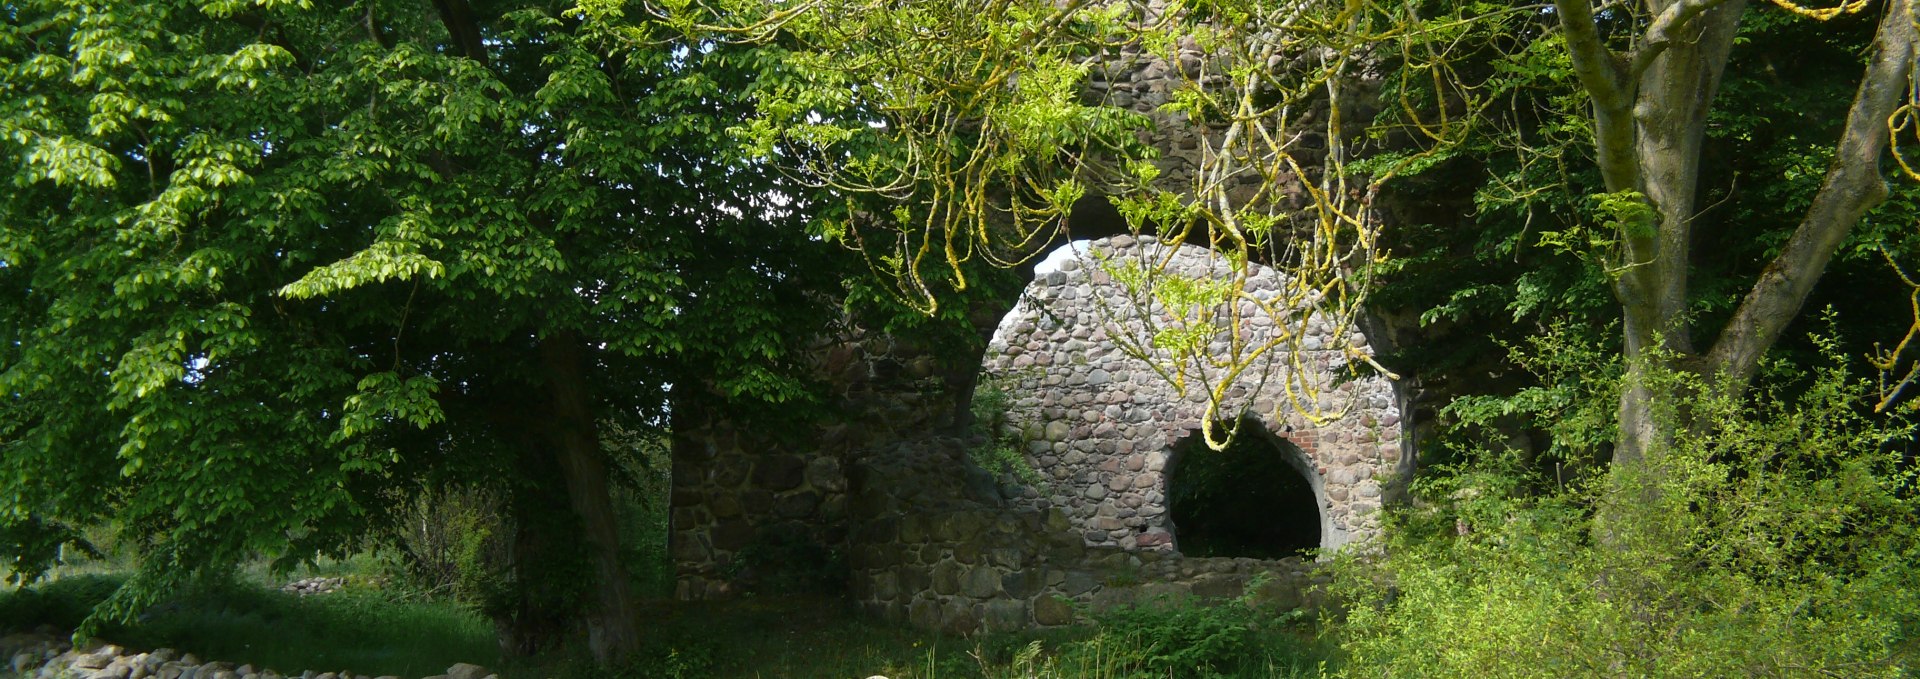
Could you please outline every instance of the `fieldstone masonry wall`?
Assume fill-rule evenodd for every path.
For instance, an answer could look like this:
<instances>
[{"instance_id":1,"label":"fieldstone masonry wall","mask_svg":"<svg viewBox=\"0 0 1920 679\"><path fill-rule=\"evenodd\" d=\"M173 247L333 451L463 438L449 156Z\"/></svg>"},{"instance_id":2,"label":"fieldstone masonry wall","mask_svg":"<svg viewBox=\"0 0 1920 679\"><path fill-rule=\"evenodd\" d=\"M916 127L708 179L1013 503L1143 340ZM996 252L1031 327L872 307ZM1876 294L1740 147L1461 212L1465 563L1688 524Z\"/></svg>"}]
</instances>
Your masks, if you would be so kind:
<instances>
[{"instance_id":1,"label":"fieldstone masonry wall","mask_svg":"<svg viewBox=\"0 0 1920 679\"><path fill-rule=\"evenodd\" d=\"M940 375L937 362L926 351L882 337L835 342L821 348L813 365L823 381L834 386L849 420L815 431L793 431L791 422L756 421L690 397L674 402L672 483L669 548L677 573L676 595L683 600L731 596L760 576L754 568L783 565L742 557L745 550L761 548L763 561L799 558L827 559L849 550L848 467L860 451L886 443L924 436L952 412L952 387Z\"/></svg>"},{"instance_id":2,"label":"fieldstone masonry wall","mask_svg":"<svg viewBox=\"0 0 1920 679\"><path fill-rule=\"evenodd\" d=\"M1206 379L1189 373L1185 393L1140 359L1122 350L1108 335L1116 317L1132 308L1124 289L1096 262L1167 261L1166 274L1204 280L1230 276L1227 262L1201 248L1186 246L1166 258L1162 246L1124 236L1087 243L1083 252L1032 283L1022 304L1004 320L990 345L984 371L1012 397L1011 425L1026 439L1030 462L1047 482L1045 488L1028 489L1022 500L1037 508L1059 508L1090 545L1172 552L1177 546L1177 532L1169 521L1166 472L1174 443L1198 433L1207 408L1207 393L1196 385L1221 381L1220 369ZM1391 381L1378 376L1335 382L1346 361L1344 347L1366 348L1369 340L1356 329L1339 338L1325 320L1307 315L1301 364L1320 369L1314 374L1292 374L1277 350L1228 392L1227 404L1244 404L1270 435L1292 442L1306 459L1275 460L1299 469L1314 488L1320 508L1321 548L1331 550L1376 536L1385 485L1411 473L1411 441L1403 430L1402 404ZM1341 416L1318 427L1292 408L1286 388L1311 384L1323 390L1318 409ZM1272 299L1286 283L1275 270L1250 262L1246 291L1257 298ZM1251 345L1262 345L1278 331L1264 314L1243 317L1242 337ZM1129 338L1134 346L1145 346L1146 338Z\"/></svg>"},{"instance_id":3,"label":"fieldstone masonry wall","mask_svg":"<svg viewBox=\"0 0 1920 679\"><path fill-rule=\"evenodd\" d=\"M1196 186L1196 173L1211 152L1207 139L1218 140L1224 127L1202 130L1187 113L1162 110L1180 88L1194 80L1212 88L1222 84L1220 55L1208 55L1192 36L1180 37L1168 61L1136 44L1120 45L1090 60L1089 79L1083 95L1086 100L1132 110L1149 118L1154 125L1140 134L1141 140L1159 153L1152 163L1159 171L1155 186L1176 192ZM1328 106L1326 100L1311 100L1292 107L1290 152L1309 171L1322 161L1329 145L1327 136ZM1256 173L1242 172L1229 179L1224 192L1236 205L1244 205L1264 188L1268 190L1261 199L1283 210L1301 210L1309 204L1310 196L1294 177L1281 176L1276 186L1261 187L1265 180ZM1378 94L1371 77L1361 75L1342 91L1343 119L1353 122L1352 134L1373 117ZM1320 66L1312 54L1271 56L1265 67L1279 78L1292 71L1306 77ZM1163 0L1129 3L1142 6L1147 16L1160 17L1169 9ZM1203 74L1200 66L1212 59L1215 73Z\"/></svg>"},{"instance_id":4,"label":"fieldstone masonry wall","mask_svg":"<svg viewBox=\"0 0 1920 679\"><path fill-rule=\"evenodd\" d=\"M837 557L852 597L875 615L959 633L1069 624L1080 607L1109 607L1163 595L1252 599L1281 608L1313 603L1314 574L1302 559L1190 558L1179 553L1178 528L1168 519L1166 476L1173 446L1198 428L1204 408L1195 393L1181 394L1115 346L1102 321L1099 301L1113 294L1112 282L1081 259L1038 278L996 332L983 367L1012 398L1009 415L1044 483L1030 486L980 470L967 451L987 442L945 435L956 398L972 386L930 353L871 339L830 342L820 355L820 375L837 390L850 417L825 431L801 433L676 401L671 541L681 599L733 596L756 576L745 554L766 543L805 544ZM1406 478L1412 461L1403 400L1385 379L1369 378L1338 384L1327 397L1349 405L1347 416L1318 427L1297 416L1260 419L1266 434L1295 443L1301 456L1284 460L1308 478L1319 501L1322 548L1335 549L1371 538L1379 531L1378 510L1392 480ZM1160 183L1173 189L1191 182L1204 150L1189 123L1158 111L1201 55L1187 43L1170 64L1127 46L1095 63L1086 96L1146 113L1157 123L1142 139L1159 149ZM1310 322L1308 374L1275 374L1326 385L1344 359L1333 347L1369 343L1357 332L1341 338ZM1275 413L1277 380L1262 389L1231 394L1258 414ZM1114 257L1138 256L1151 246L1119 237L1093 243L1091 251ZM1216 263L1197 250L1176 256L1181 274L1199 277L1217 275ZM1325 141L1313 130L1323 112L1301 111L1299 148L1314 153ZM1301 188L1284 179L1268 199L1298 204ZM1273 289L1282 282L1271 271L1257 271L1251 290ZM1229 196L1253 195L1259 180L1249 176ZM1274 330L1256 321L1243 330L1256 335Z\"/></svg>"},{"instance_id":5,"label":"fieldstone masonry wall","mask_svg":"<svg viewBox=\"0 0 1920 679\"><path fill-rule=\"evenodd\" d=\"M1205 405L1193 395L1184 396L1109 341L1097 299L1112 294L1112 281L1079 259L1033 282L1023 303L1001 322L984 367L1012 396L1009 418L1030 440L1028 460L1046 479L1036 486L981 470L968 454L988 441L938 435L953 386L943 382L907 352L867 345L822 365L862 417L797 440L723 418L677 421L672 546L682 599L729 596L754 575L740 557L757 544L802 541L843 558L846 585L857 602L874 615L958 633L1070 624L1079 610L1129 604L1161 596L1240 597L1283 608L1311 604L1317 596L1312 565L1300 559L1194 558L1178 552L1178 528L1167 519L1167 473L1174 444L1198 428ZM1378 377L1349 381L1328 390L1329 407L1344 399L1346 416L1316 428L1300 417L1261 420L1268 434L1294 442L1302 457L1282 460L1307 476L1318 497L1324 548L1334 549L1375 536L1385 485L1411 470L1400 402L1391 383ZM1325 384L1343 359L1336 346L1368 344L1357 332L1341 339L1309 320L1308 364L1328 369L1319 375L1269 375L1266 390L1289 378ZM1120 259L1160 247L1119 238L1091 243L1087 252ZM1203 250L1178 252L1173 265L1186 276L1206 276L1213 265ZM1281 394L1253 389L1232 396L1270 413ZM1277 274L1252 265L1254 295L1279 285ZM1273 329L1250 320L1245 332L1254 338Z\"/></svg>"},{"instance_id":6,"label":"fieldstone masonry wall","mask_svg":"<svg viewBox=\"0 0 1920 679\"><path fill-rule=\"evenodd\" d=\"M812 452L774 437L754 436L751 432L715 427L676 433L669 548L677 570L676 595L683 600L725 597L737 593L738 585L761 574L752 572L755 560L741 557L744 549L786 549L799 545L828 551L844 549L847 542L847 482L840 456L829 445Z\"/></svg>"},{"instance_id":7,"label":"fieldstone masonry wall","mask_svg":"<svg viewBox=\"0 0 1920 679\"><path fill-rule=\"evenodd\" d=\"M983 442L937 437L870 451L853 467L853 550L850 558L852 595L868 613L947 632L1003 631L1074 623L1077 611L1148 602L1163 597L1221 600L1245 596L1253 604L1286 609L1314 603L1312 566L1297 558L1274 560L1183 557L1175 552L1130 550L1109 546L1090 546L1063 511L1017 501L1025 494L1020 487L1001 483L972 463L967 450Z\"/></svg>"}]
</instances>

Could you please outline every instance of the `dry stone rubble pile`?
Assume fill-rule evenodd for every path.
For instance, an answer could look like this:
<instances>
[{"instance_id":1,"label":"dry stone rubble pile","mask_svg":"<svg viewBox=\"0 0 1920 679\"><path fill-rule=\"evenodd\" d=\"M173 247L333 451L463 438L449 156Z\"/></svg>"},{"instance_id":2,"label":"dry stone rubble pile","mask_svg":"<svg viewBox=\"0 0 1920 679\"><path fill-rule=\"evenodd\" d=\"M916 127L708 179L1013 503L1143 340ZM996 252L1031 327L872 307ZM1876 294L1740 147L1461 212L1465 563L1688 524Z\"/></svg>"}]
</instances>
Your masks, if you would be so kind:
<instances>
[{"instance_id":1,"label":"dry stone rubble pile","mask_svg":"<svg viewBox=\"0 0 1920 679\"><path fill-rule=\"evenodd\" d=\"M282 591L302 596L332 593L338 591L346 585L345 578L337 577L313 577L294 581L282 587Z\"/></svg>"}]
</instances>

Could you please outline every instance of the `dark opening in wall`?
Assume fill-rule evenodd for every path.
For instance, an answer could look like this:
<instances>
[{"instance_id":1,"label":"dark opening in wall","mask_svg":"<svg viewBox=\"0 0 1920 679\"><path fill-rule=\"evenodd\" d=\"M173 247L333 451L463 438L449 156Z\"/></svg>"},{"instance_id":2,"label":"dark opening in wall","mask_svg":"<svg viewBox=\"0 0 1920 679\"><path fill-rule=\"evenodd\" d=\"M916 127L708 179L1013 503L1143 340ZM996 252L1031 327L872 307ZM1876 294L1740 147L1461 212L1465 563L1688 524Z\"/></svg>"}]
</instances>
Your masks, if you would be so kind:
<instances>
[{"instance_id":1,"label":"dark opening in wall","mask_svg":"<svg viewBox=\"0 0 1920 679\"><path fill-rule=\"evenodd\" d=\"M1317 494L1305 473L1311 473L1305 455L1289 442L1269 434L1257 421L1245 420L1231 444L1224 451L1209 450L1199 430L1173 447L1167 480L1169 511L1178 550L1187 556L1277 558L1303 555L1321 546L1322 519ZM1220 421L1217 437L1223 435L1231 423Z\"/></svg>"}]
</instances>

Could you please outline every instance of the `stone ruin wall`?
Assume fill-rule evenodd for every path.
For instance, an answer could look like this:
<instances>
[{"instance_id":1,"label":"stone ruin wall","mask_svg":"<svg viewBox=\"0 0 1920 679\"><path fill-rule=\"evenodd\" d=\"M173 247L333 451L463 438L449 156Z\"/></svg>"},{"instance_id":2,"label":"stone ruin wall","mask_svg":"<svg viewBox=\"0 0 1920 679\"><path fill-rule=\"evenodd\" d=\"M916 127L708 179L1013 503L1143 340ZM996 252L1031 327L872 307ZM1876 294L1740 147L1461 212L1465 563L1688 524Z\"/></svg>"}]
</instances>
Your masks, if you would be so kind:
<instances>
[{"instance_id":1,"label":"stone ruin wall","mask_svg":"<svg viewBox=\"0 0 1920 679\"><path fill-rule=\"evenodd\" d=\"M1185 398L1107 341L1096 297L1114 290L1088 256L1037 278L1014 311L1001 321L983 369L1011 393L1009 420L1030 437L1027 460L1047 481L1036 487L980 469L970 455L987 440L942 434L954 388L910 350L880 342L839 347L821 367L860 417L797 440L723 418L676 424L671 548L681 599L734 596L760 576L741 555L772 542L805 542L838 556L853 600L872 615L957 634L1071 624L1080 610L1097 610L1168 596L1219 600L1243 597L1280 608L1311 604L1318 597L1312 564L1302 559L1196 558L1178 553L1178 529L1168 521L1166 473L1173 445L1196 429L1205 407L1191 396ZM1316 428L1297 416L1260 420L1271 433L1294 443L1304 455L1296 466L1311 480L1320 504L1324 548L1376 535L1381 499L1410 466L1400 402L1391 383L1374 376L1346 382L1328 393L1353 404L1344 417ZM1318 327L1309 364L1333 366L1339 355L1328 328ZM1214 263L1195 248L1173 260L1187 275L1204 275ZM1087 251L1116 256L1149 248L1123 238L1094 242ZM1256 268L1249 291L1263 295L1279 282L1275 273ZM1278 393L1239 393L1258 407L1271 406ZM1365 347L1367 339L1356 332L1344 340ZM1269 332L1249 320L1249 334Z\"/></svg>"},{"instance_id":2,"label":"stone ruin wall","mask_svg":"<svg viewBox=\"0 0 1920 679\"><path fill-rule=\"evenodd\" d=\"M683 398L674 403L669 553L676 570L676 597L687 601L738 595L739 585L757 578L743 552L759 548L768 557L767 547L808 545L842 554L849 550L850 467L873 447L918 437L940 427L953 410L953 390L939 369L939 360L929 352L885 337L859 339L845 338L821 347L812 366L819 380L833 387L837 405L849 418L816 431L794 432L793 423L757 421L717 406Z\"/></svg>"},{"instance_id":3,"label":"stone ruin wall","mask_svg":"<svg viewBox=\"0 0 1920 679\"><path fill-rule=\"evenodd\" d=\"M1123 236L1090 242L1081 254L1064 260L1057 271L1038 276L1015 311L1004 320L989 347L984 372L1012 398L1008 425L1024 442L1028 459L1046 485L1024 489L1021 500L1038 508L1060 508L1090 545L1175 552L1178 538L1169 518L1167 474L1174 444L1199 433L1208 400L1199 375L1190 374L1184 393L1140 358L1130 355L1107 335L1131 306L1122 287L1098 263L1159 260L1164 247ZM1294 466L1312 485L1320 511L1321 549L1330 551L1377 536L1383 499L1392 483L1411 474L1413 457L1401 398L1390 379L1376 375L1341 381L1348 346L1371 352L1368 338L1356 328L1339 337L1327 320L1315 314L1307 319L1299 363L1319 369L1315 375L1289 374L1281 348L1271 352L1228 391L1226 405L1239 405L1273 437L1290 442L1303 457L1274 461ZM1183 246L1168 259L1166 273L1191 279L1216 280L1232 275L1225 260L1197 247ZM1318 410L1339 417L1318 426L1292 407L1287 385L1312 384L1320 391ZM1245 292L1267 301L1280 294L1285 281L1275 270L1250 262ZM1259 346L1276 336L1273 321L1242 302L1242 335L1249 345ZM1143 347L1147 338L1132 337L1128 343Z\"/></svg>"},{"instance_id":4,"label":"stone ruin wall","mask_svg":"<svg viewBox=\"0 0 1920 679\"><path fill-rule=\"evenodd\" d=\"M1078 610L1107 608L1162 597L1241 598L1284 608L1313 604L1320 579L1303 559L1195 558L1182 555L1166 510L1166 473L1172 446L1199 427L1199 403L1181 396L1112 346L1095 312L1084 306L1110 283L1081 260L1038 278L999 326L983 367L1012 397L1009 418L1026 440L1029 463L1046 479L1043 488L987 473L968 454L987 441L950 435L955 398L973 385L938 366L941 357L882 338L841 342L824 350L817 365L822 379L835 386L850 418L824 431L797 433L676 404L670 547L682 600L735 596L760 577L742 556L771 542L806 543L838 557L852 598L873 615L958 634L1070 624ZM1260 420L1266 431L1297 446L1305 459L1289 460L1311 481L1321 508L1323 548L1334 549L1377 534L1381 501L1413 465L1403 400L1385 379L1370 378L1342 384L1334 395L1355 405L1349 416L1317 428L1296 416ZM1160 185L1173 189L1191 183L1203 150L1188 123L1159 112L1198 53L1188 44L1173 65L1126 47L1093 68L1087 96L1149 115L1156 124L1142 139L1159 149ZM1094 246L1118 254L1144 247L1120 236ZM1275 394L1234 394L1268 414ZM1301 138L1310 153L1325 142L1311 132ZM1279 195L1298 204L1302 191L1290 184ZM1203 276L1205 258L1181 254ZM1317 112L1301 114L1301 125L1316 125ZM1365 347L1369 338L1356 333L1347 339Z\"/></svg>"},{"instance_id":5,"label":"stone ruin wall","mask_svg":"<svg viewBox=\"0 0 1920 679\"><path fill-rule=\"evenodd\" d=\"M1061 509L1038 509L1020 501L1020 489L979 469L968 455L982 441L932 437L875 450L854 466L853 531L849 563L851 596L869 615L962 635L979 631L1005 631L1072 624L1083 609L1102 610L1166 598L1196 598L1216 601L1244 597L1253 604L1285 610L1315 603L1320 595L1313 588L1326 581L1303 559L1187 558L1172 552L1090 545Z\"/></svg>"}]
</instances>

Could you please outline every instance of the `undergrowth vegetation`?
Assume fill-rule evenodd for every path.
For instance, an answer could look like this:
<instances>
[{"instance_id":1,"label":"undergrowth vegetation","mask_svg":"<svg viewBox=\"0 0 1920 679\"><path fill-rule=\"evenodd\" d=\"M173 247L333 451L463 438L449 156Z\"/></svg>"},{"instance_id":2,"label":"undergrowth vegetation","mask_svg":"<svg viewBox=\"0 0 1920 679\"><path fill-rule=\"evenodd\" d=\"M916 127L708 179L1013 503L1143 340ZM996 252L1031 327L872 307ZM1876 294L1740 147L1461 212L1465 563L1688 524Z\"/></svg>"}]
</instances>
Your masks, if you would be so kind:
<instances>
[{"instance_id":1,"label":"undergrowth vegetation","mask_svg":"<svg viewBox=\"0 0 1920 679\"><path fill-rule=\"evenodd\" d=\"M964 638L939 636L861 617L844 600L827 596L786 596L699 603L657 602L646 609L649 634L645 649L613 675L669 679L840 678L879 675L895 679L1246 679L1320 676L1334 652L1299 615L1253 609L1240 602L1212 607L1167 601L1097 615L1095 624L1073 629ZM577 647L529 660L502 661L485 621L451 597L416 600L377 588L374 569L361 576L345 573L354 585L339 593L302 597L282 593L250 579L201 588L146 613L136 623L103 629L107 639L136 648L173 647L205 657L288 670L313 669L416 676L438 673L454 662L473 662L499 668L503 677L569 679L610 676ZM0 628L40 625L69 630L119 585L118 577L85 574L0 596ZM359 566L375 568L374 560L361 560Z\"/></svg>"},{"instance_id":2,"label":"undergrowth vegetation","mask_svg":"<svg viewBox=\"0 0 1920 679\"><path fill-rule=\"evenodd\" d=\"M1032 437L1008 421L1007 415L1013 403L1013 396L1007 390L1012 380L1012 376L998 376L982 373L968 406L971 419L971 435L980 441L969 450L969 456L976 465L998 477L1011 475L1023 483L1040 488L1048 488L1047 481L1033 466L1027 455L1027 444Z\"/></svg>"},{"instance_id":3,"label":"undergrowth vegetation","mask_svg":"<svg viewBox=\"0 0 1920 679\"><path fill-rule=\"evenodd\" d=\"M878 665L879 674L894 679L1278 679L1324 676L1338 654L1303 615L1252 607L1245 600L1209 605L1188 601L1163 600L1094 614L1092 625L1036 633L993 635L970 639L945 639L945 650L929 647L908 661Z\"/></svg>"},{"instance_id":4,"label":"undergrowth vegetation","mask_svg":"<svg viewBox=\"0 0 1920 679\"><path fill-rule=\"evenodd\" d=\"M1339 627L1351 676L1566 676L1907 676L1914 661L1911 643L1920 620L1920 526L1910 422L1869 414L1869 384L1850 376L1830 341L1819 340L1827 362L1807 374L1780 367L1744 395L1691 374L1648 370L1648 379L1693 399L1659 413L1681 424L1678 438L1653 454L1644 473L1592 475L1569 483L1544 476L1506 450L1480 447L1454 469L1427 475L1417 486L1421 506L1394 515L1384 558L1343 563L1341 594L1354 603ZM1591 376L1620 374L1616 367L1577 364L1564 359L1522 360L1551 369L1542 388L1513 400L1514 410L1558 424L1565 441L1602 440L1589 435L1607 426L1584 399L1545 398L1554 388L1580 382L1587 393L1607 395ZM1537 339L1531 356L1591 356L1591 352L1559 351L1563 336Z\"/></svg>"},{"instance_id":5,"label":"undergrowth vegetation","mask_svg":"<svg viewBox=\"0 0 1920 679\"><path fill-rule=\"evenodd\" d=\"M467 609L437 601L407 601L367 585L352 585L331 594L302 597L272 589L250 579L196 585L186 594L145 611L132 623L110 623L99 630L99 637L133 649L175 648L207 658L282 670L350 671L374 675L424 676L443 672L456 661L496 665L500 657L487 622ZM50 581L41 586L0 594L0 630L46 626L58 630L72 630L119 586L124 576L83 575Z\"/></svg>"}]
</instances>

